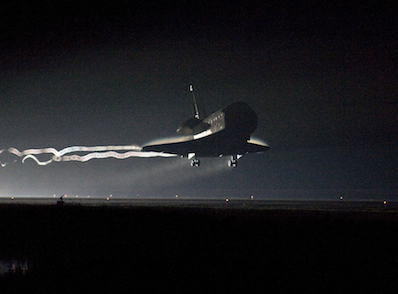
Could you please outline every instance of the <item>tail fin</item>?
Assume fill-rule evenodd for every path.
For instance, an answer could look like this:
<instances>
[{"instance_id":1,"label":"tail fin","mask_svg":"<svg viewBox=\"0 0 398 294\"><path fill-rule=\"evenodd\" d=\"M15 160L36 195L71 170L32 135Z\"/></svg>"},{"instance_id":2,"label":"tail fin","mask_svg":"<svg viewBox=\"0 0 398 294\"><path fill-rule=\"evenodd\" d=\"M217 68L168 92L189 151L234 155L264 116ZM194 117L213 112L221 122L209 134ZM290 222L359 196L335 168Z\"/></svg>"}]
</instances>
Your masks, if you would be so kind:
<instances>
[{"instance_id":1,"label":"tail fin","mask_svg":"<svg viewBox=\"0 0 398 294\"><path fill-rule=\"evenodd\" d=\"M202 120L207 117L206 112L204 107L201 103L199 96L195 96L193 85L190 85L190 92L192 92L193 98L194 117L197 119L200 119Z\"/></svg>"}]
</instances>

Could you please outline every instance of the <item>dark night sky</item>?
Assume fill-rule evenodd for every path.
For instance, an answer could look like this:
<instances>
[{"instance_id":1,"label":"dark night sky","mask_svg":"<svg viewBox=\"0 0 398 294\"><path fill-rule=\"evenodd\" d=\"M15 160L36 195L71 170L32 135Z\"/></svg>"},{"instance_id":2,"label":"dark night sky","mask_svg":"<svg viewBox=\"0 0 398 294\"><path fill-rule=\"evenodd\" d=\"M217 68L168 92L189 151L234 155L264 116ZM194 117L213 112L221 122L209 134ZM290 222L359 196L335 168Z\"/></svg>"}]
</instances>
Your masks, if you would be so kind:
<instances>
[{"instance_id":1,"label":"dark night sky","mask_svg":"<svg viewBox=\"0 0 398 294\"><path fill-rule=\"evenodd\" d=\"M254 137L264 141L271 147L268 153L242 157L238 169L227 169L226 158L204 159L200 168L191 168L187 159L165 158L95 159L84 163L64 162L40 166L30 159L23 164L19 161L0 170L0 195L45 195L60 194L133 196L137 195L162 196L176 195L211 197L223 194L241 196L256 195L267 197L300 195L307 198L305 189L316 190L320 199L348 189L397 195L397 115L398 111L396 11L392 1L336 1L332 2L314 1L306 5L298 5L291 1L269 1L265 4L238 4L228 1L142 1L100 1L96 4L72 1L36 1L16 1L1 7L0 78L0 149L16 148L20 150L31 148L110 145L145 144L154 139L176 136L175 130L180 123L191 116L191 97L187 87L193 83L209 113L234 102L245 101L257 112L259 123ZM0 157L3 162L18 158L4 152Z\"/></svg>"}]
</instances>

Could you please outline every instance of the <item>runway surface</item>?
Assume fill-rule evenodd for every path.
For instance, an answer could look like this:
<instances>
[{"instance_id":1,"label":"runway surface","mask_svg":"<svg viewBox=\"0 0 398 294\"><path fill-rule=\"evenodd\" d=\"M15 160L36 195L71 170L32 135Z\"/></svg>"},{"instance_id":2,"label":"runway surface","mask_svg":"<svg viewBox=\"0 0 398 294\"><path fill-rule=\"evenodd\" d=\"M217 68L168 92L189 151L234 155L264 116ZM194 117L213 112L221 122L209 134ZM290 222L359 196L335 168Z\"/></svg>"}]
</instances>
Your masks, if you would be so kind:
<instances>
[{"instance_id":1,"label":"runway surface","mask_svg":"<svg viewBox=\"0 0 398 294\"><path fill-rule=\"evenodd\" d=\"M290 201L234 200L146 199L80 199L64 198L64 204L57 204L58 198L22 199L1 199L0 210L0 287L3 292L44 293L106 293L118 291L203 293L212 292L223 293L232 291L245 292L292 292L310 290L315 292L368 291L382 292L391 289L397 289L398 259L398 211L396 202L370 201L363 202L347 201Z\"/></svg>"},{"instance_id":2,"label":"runway surface","mask_svg":"<svg viewBox=\"0 0 398 294\"><path fill-rule=\"evenodd\" d=\"M106 197L108 198L82 197L78 198L74 197L67 197L62 199L64 203L60 203L60 197L39 197L35 198L29 197L0 197L0 205L54 206L53 205L97 207L103 206L110 207L139 208L137 207L169 207L192 208L243 209L266 210L303 210L338 211L365 211L382 212L386 211L393 212L398 212L398 201L377 200L359 201L347 201L343 199L336 201L327 201L305 200L301 201L295 200L268 200L246 199L227 198L221 199L209 199L169 198L165 199L153 198L144 198L140 199L134 198L124 198Z\"/></svg>"}]
</instances>

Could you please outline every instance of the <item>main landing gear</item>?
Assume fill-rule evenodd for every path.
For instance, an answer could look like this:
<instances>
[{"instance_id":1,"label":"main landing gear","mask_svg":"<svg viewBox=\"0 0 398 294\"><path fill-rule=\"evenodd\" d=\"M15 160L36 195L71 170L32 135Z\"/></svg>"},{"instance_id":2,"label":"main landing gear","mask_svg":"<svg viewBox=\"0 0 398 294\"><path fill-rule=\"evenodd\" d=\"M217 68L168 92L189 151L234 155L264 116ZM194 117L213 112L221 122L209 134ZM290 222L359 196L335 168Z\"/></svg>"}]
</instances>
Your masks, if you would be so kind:
<instances>
[{"instance_id":1,"label":"main landing gear","mask_svg":"<svg viewBox=\"0 0 398 294\"><path fill-rule=\"evenodd\" d=\"M243 155L238 154L236 155L232 155L230 160L228 162L228 166L234 168L236 168L238 164L238 159L242 157ZM193 156L190 156L191 162L190 161L191 166L195 167L199 167L200 165L200 160L199 160Z\"/></svg>"},{"instance_id":2,"label":"main landing gear","mask_svg":"<svg viewBox=\"0 0 398 294\"><path fill-rule=\"evenodd\" d=\"M192 159L191 160L191 166L195 167L199 167L200 165L200 161L198 159L194 158Z\"/></svg>"},{"instance_id":3,"label":"main landing gear","mask_svg":"<svg viewBox=\"0 0 398 294\"><path fill-rule=\"evenodd\" d=\"M232 155L230 160L228 162L228 166L231 167L236 168L238 163L238 155Z\"/></svg>"},{"instance_id":4,"label":"main landing gear","mask_svg":"<svg viewBox=\"0 0 398 294\"><path fill-rule=\"evenodd\" d=\"M198 167L200 166L200 162L197 158L196 160L195 153L189 153L188 155L188 159L192 160L191 161L190 165L194 167Z\"/></svg>"}]
</instances>

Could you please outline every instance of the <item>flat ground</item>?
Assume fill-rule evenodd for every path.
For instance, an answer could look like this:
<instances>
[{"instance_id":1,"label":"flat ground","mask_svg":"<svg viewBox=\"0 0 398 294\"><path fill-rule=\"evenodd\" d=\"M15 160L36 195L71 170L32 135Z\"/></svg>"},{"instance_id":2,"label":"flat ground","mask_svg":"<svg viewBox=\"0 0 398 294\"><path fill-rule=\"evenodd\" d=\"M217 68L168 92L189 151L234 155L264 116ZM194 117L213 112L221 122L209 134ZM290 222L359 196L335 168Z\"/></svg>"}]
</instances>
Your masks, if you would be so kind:
<instances>
[{"instance_id":1,"label":"flat ground","mask_svg":"<svg viewBox=\"0 0 398 294\"><path fill-rule=\"evenodd\" d=\"M0 206L0 259L5 263L27 264L29 269L24 273L11 270L0 278L0 286L6 290L30 292L109 292L117 290L154 290L168 292L220 292L260 290L272 291L312 289L317 291L344 290L378 290L397 289L398 259L398 211L394 203L390 203L296 202L258 202L256 206L252 201L216 201L207 203L181 201L181 205L169 205L165 202L149 201L141 204L87 205L76 204L50 205L4 204Z\"/></svg>"}]
</instances>

